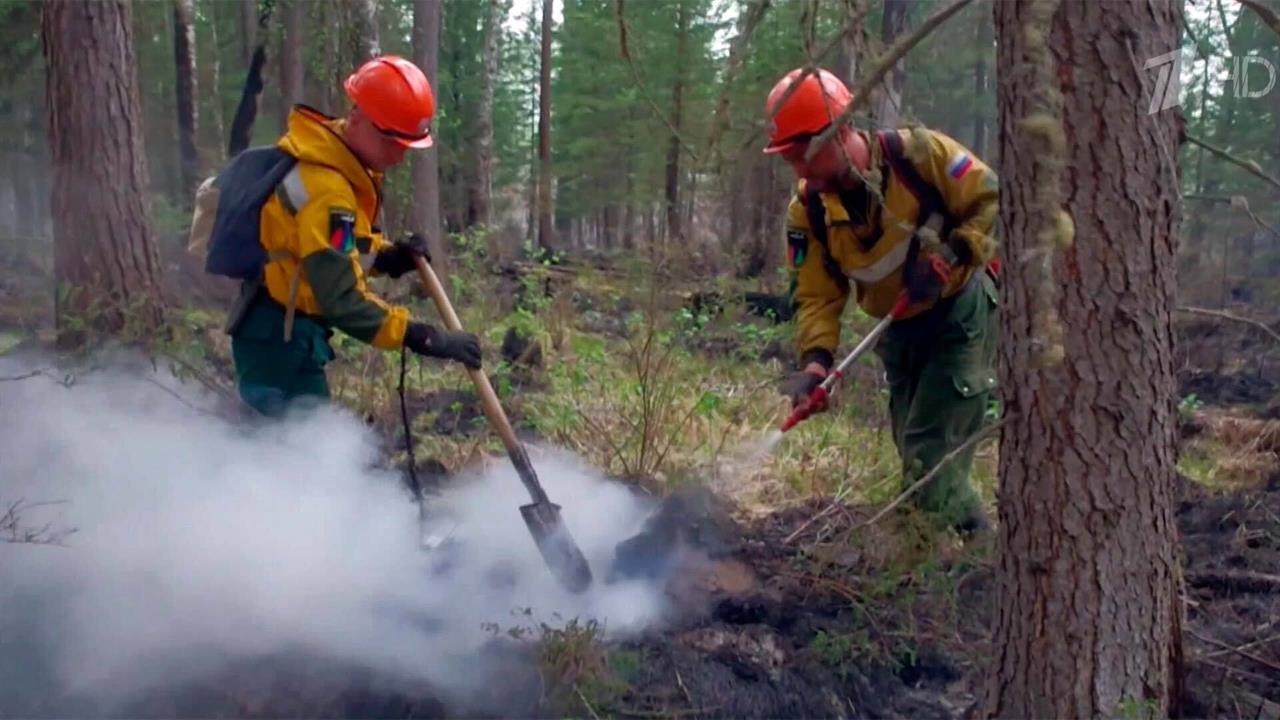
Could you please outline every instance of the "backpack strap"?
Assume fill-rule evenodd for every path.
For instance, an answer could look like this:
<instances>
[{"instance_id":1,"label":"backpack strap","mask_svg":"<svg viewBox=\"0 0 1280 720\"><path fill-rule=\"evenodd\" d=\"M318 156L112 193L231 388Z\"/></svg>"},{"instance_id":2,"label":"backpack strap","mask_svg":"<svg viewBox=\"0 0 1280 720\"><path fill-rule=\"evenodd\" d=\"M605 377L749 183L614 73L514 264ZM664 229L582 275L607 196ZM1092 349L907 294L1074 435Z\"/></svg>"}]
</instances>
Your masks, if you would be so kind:
<instances>
[{"instance_id":1,"label":"backpack strap","mask_svg":"<svg viewBox=\"0 0 1280 720\"><path fill-rule=\"evenodd\" d=\"M943 228L948 231L952 224L945 203L939 190L932 184L925 180L913 163L907 158L904 143L900 134L895 130L877 131L877 139L885 159L894 173L903 183L916 199L920 207L919 217L927 219L931 215L938 212L943 218Z\"/></svg>"},{"instance_id":2,"label":"backpack strap","mask_svg":"<svg viewBox=\"0 0 1280 720\"><path fill-rule=\"evenodd\" d=\"M822 250L822 260L824 267L843 293L849 292L849 280L833 257L830 251L825 207L818 191L811 189L806 186L802 193L798 194L798 198L804 206L810 229L820 245Z\"/></svg>"}]
</instances>

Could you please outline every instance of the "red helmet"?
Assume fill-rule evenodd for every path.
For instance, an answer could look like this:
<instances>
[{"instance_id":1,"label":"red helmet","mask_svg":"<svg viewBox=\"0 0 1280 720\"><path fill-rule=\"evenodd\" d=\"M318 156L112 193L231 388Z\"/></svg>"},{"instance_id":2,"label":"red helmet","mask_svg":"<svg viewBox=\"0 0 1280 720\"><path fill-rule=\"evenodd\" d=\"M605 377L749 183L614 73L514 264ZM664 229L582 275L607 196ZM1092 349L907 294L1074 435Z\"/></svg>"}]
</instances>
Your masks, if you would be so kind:
<instances>
[{"instance_id":1,"label":"red helmet","mask_svg":"<svg viewBox=\"0 0 1280 720\"><path fill-rule=\"evenodd\" d=\"M823 130L842 113L852 100L852 95L843 82L830 72L820 69L815 73L807 74L783 104L775 110L776 106L803 71L798 68L788 73L774 86L766 102L766 117L772 114L769 136L770 143L764 148L764 153L778 153Z\"/></svg>"},{"instance_id":2,"label":"red helmet","mask_svg":"<svg viewBox=\"0 0 1280 720\"><path fill-rule=\"evenodd\" d=\"M434 144L430 132L430 123L434 115L435 101L432 89L423 72L411 62L396 56L381 56L368 61L346 79L344 86L349 97L382 133L409 148L426 148Z\"/></svg>"}]
</instances>

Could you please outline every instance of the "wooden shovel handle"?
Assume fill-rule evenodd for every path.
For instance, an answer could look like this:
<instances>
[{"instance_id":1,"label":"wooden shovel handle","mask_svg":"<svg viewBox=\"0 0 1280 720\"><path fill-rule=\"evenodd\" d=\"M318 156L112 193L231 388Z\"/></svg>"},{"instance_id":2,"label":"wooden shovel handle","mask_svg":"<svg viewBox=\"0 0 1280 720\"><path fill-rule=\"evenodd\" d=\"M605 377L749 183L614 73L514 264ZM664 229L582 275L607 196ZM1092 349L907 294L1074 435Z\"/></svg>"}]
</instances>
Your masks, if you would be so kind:
<instances>
[{"instance_id":1,"label":"wooden shovel handle","mask_svg":"<svg viewBox=\"0 0 1280 720\"><path fill-rule=\"evenodd\" d=\"M483 370L467 368L467 370L477 390L484 413L504 444L509 453L513 455L525 455L522 448L492 386ZM436 305L448 329L460 332L463 328L437 276L423 257L416 255L415 260L418 273L427 291Z\"/></svg>"}]
</instances>

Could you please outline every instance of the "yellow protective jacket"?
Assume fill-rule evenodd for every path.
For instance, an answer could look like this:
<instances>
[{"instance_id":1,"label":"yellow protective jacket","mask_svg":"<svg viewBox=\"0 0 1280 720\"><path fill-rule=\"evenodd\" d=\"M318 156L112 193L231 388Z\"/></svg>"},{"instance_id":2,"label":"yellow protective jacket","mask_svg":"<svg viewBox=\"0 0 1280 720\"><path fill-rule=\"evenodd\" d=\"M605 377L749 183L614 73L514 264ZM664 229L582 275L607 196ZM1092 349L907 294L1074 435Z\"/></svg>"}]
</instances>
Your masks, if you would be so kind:
<instances>
[{"instance_id":1,"label":"yellow protective jacket","mask_svg":"<svg viewBox=\"0 0 1280 720\"><path fill-rule=\"evenodd\" d=\"M842 284L825 266L821 243L811 230L803 180L788 208L787 226L789 265L793 273L793 293L797 314L796 348L802 356L809 350L819 349L834 353L840 341L840 318L851 288L862 310L879 319L889 312L903 286L903 271L915 227L925 224L920 205L908 182L895 173L875 135L864 134L870 149L869 183L877 183L883 204L870 191L848 193L843 200L837 193L821 193L831 258L850 282ZM899 131L905 150L905 160L915 167L920 178L937 190L950 222L941 241L949 241L965 262L953 270L952 279L941 296L952 297L993 256L995 243L990 234L997 213L998 183L995 173L959 143L942 133L920 129ZM929 303L910 306L904 318L927 311Z\"/></svg>"},{"instance_id":2,"label":"yellow protective jacket","mask_svg":"<svg viewBox=\"0 0 1280 720\"><path fill-rule=\"evenodd\" d=\"M407 308L390 305L368 290L365 272L375 254L389 244L374 227L380 208L382 175L364 167L341 138L344 121L331 118L309 107L295 106L288 119L288 130L276 146L299 161L263 206L260 222L260 239L270 258L264 270L265 288L274 301L308 315L355 338L384 349L401 348L409 317Z\"/></svg>"}]
</instances>

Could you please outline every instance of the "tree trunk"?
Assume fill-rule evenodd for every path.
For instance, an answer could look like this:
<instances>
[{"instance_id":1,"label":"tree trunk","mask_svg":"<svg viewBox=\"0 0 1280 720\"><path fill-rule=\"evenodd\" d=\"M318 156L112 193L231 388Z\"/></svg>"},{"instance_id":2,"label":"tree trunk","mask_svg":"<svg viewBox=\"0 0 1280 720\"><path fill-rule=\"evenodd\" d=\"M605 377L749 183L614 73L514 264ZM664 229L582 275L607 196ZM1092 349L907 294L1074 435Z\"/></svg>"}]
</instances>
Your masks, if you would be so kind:
<instances>
[{"instance_id":1,"label":"tree trunk","mask_svg":"<svg viewBox=\"0 0 1280 720\"><path fill-rule=\"evenodd\" d=\"M666 160L665 195L666 211L666 239L671 243L680 244L683 237L679 199L680 181L680 138L684 85L683 68L686 63L688 27L688 18L687 3L682 0L677 4L675 77L672 92L672 131L669 139Z\"/></svg>"},{"instance_id":2,"label":"tree trunk","mask_svg":"<svg viewBox=\"0 0 1280 720\"><path fill-rule=\"evenodd\" d=\"M254 52L257 43L258 17L258 2L254 0L242 0L239 4L240 10L239 21L242 57L246 69L251 65Z\"/></svg>"},{"instance_id":3,"label":"tree trunk","mask_svg":"<svg viewBox=\"0 0 1280 720\"><path fill-rule=\"evenodd\" d=\"M303 51L304 41L306 0L278 0L282 5L284 11L282 41L282 46L278 64L281 102L280 113L280 127L282 132L287 131L287 119L293 105L301 102L303 86Z\"/></svg>"},{"instance_id":4,"label":"tree trunk","mask_svg":"<svg viewBox=\"0 0 1280 720\"><path fill-rule=\"evenodd\" d=\"M905 58L897 62L881 84L876 106L876 121L881 128L893 128L898 124L902 98L902 92L906 81ZM908 17L912 4L912 0L885 0L882 19L881 40L885 48L891 47L898 37L906 33L908 22Z\"/></svg>"},{"instance_id":5,"label":"tree trunk","mask_svg":"<svg viewBox=\"0 0 1280 720\"><path fill-rule=\"evenodd\" d=\"M846 35L842 40L839 61L837 65L837 73L850 87L856 82L869 54L866 35L863 27L859 27ZM844 0L845 12L842 23L846 25L854 18L859 16L866 17L866 8L869 0Z\"/></svg>"},{"instance_id":6,"label":"tree trunk","mask_svg":"<svg viewBox=\"0 0 1280 720\"><path fill-rule=\"evenodd\" d=\"M192 0L173 0L174 40L177 121L181 175L181 187L178 194L183 206L189 206L194 194L199 172L199 160L196 143L198 115L196 104L197 86L196 49L194 19L194 9Z\"/></svg>"},{"instance_id":7,"label":"tree trunk","mask_svg":"<svg viewBox=\"0 0 1280 720\"><path fill-rule=\"evenodd\" d=\"M47 73L47 101L53 180L52 193L55 275L59 287L56 302L59 347L77 348L87 340L84 330L115 334L128 328L142 337L159 329L162 323L159 259L150 221L150 209L146 194L150 185L141 132L141 114L130 6L121 0L101 0L97 2L47 2L42 5L42 37Z\"/></svg>"},{"instance_id":8,"label":"tree trunk","mask_svg":"<svg viewBox=\"0 0 1280 720\"><path fill-rule=\"evenodd\" d=\"M983 714L995 717L1114 717L1135 711L1142 717L1166 717L1177 712L1181 673L1181 599L1173 505L1176 446L1172 317L1175 297L1176 230L1180 213L1176 112L1145 114L1150 82L1134 58L1154 57L1175 46L1178 22L1171 2L1107 3L1005 0L994 4L1001 80L998 90L1002 168L1000 229L1006 261L999 371L1006 419L1000 450L1000 549L994 661Z\"/></svg>"},{"instance_id":9,"label":"tree trunk","mask_svg":"<svg viewBox=\"0 0 1280 720\"><path fill-rule=\"evenodd\" d=\"M987 54L992 42L992 16L990 12L976 13L978 27L977 32L979 51L974 62L973 131L973 140L972 149L979 157L988 158L987 145L988 130L986 116L986 109L989 105L988 92Z\"/></svg>"},{"instance_id":10,"label":"tree trunk","mask_svg":"<svg viewBox=\"0 0 1280 720\"><path fill-rule=\"evenodd\" d=\"M552 193L551 140L551 54L554 0L542 0L541 46L540 59L538 137L539 145L538 220L538 245L545 252L552 252L555 246L554 227L553 223L554 201Z\"/></svg>"},{"instance_id":11,"label":"tree trunk","mask_svg":"<svg viewBox=\"0 0 1280 720\"><path fill-rule=\"evenodd\" d=\"M447 273L450 261L441 220L438 151L435 147L416 153L413 166L413 206L411 215L412 229L426 237L433 258L432 263L439 273ZM433 89L438 88L437 78L442 15L441 0L414 0L414 18L412 36L414 61L424 72Z\"/></svg>"},{"instance_id":12,"label":"tree trunk","mask_svg":"<svg viewBox=\"0 0 1280 720\"><path fill-rule=\"evenodd\" d=\"M218 3L210 3L205 6L205 12L209 14L207 45L210 49L208 53L208 61L200 64L203 71L200 82L206 88L207 116L209 122L205 123L205 137L201 145L204 149L205 161L209 160L210 148L214 149L213 157L219 156L225 140L225 126L221 103L220 80L221 68L219 54L219 38L217 28L217 14Z\"/></svg>"},{"instance_id":13,"label":"tree trunk","mask_svg":"<svg viewBox=\"0 0 1280 720\"><path fill-rule=\"evenodd\" d=\"M357 67L367 60L382 55L378 17L378 7L377 0L355 0L355 18L354 29L356 33L355 61L352 67Z\"/></svg>"},{"instance_id":14,"label":"tree trunk","mask_svg":"<svg viewBox=\"0 0 1280 720\"><path fill-rule=\"evenodd\" d=\"M476 170L471 189L469 207L469 223L482 225L487 228L492 228L491 205L493 153L493 120L494 86L498 69L499 47L502 19L506 14L500 0L488 0L488 10L485 23L484 69L481 79L481 94L477 119L477 130Z\"/></svg>"}]
</instances>

